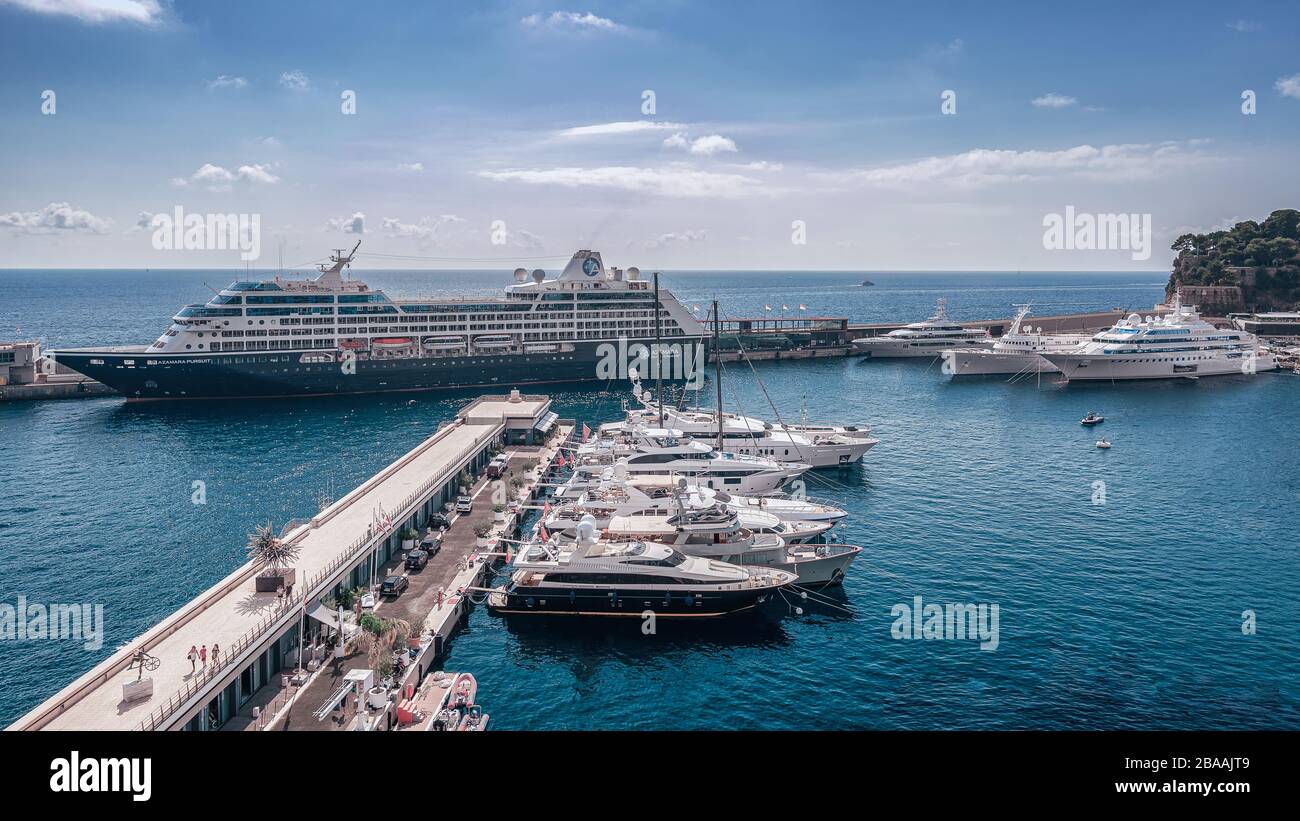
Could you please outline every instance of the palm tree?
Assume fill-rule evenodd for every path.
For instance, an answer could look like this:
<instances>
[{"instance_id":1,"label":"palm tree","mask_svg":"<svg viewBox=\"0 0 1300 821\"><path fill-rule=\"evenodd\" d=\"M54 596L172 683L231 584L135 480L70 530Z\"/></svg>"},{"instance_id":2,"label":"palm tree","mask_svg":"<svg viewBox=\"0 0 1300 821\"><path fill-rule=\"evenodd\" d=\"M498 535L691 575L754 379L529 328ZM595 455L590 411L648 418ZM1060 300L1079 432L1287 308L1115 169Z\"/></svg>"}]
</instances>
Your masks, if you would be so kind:
<instances>
[{"instance_id":1,"label":"palm tree","mask_svg":"<svg viewBox=\"0 0 1300 821\"><path fill-rule=\"evenodd\" d=\"M266 525L255 525L255 531L248 535L247 548L248 558L257 563L265 564L272 573L277 573L287 567L298 558L301 546L284 541L283 532L277 535L269 520Z\"/></svg>"},{"instance_id":2,"label":"palm tree","mask_svg":"<svg viewBox=\"0 0 1300 821\"><path fill-rule=\"evenodd\" d=\"M414 629L408 621L401 619L385 619L368 613L360 622L361 630L357 639L360 647L367 655L368 666L379 676L383 676L382 668L386 660L390 660L395 647L405 646Z\"/></svg>"}]
</instances>

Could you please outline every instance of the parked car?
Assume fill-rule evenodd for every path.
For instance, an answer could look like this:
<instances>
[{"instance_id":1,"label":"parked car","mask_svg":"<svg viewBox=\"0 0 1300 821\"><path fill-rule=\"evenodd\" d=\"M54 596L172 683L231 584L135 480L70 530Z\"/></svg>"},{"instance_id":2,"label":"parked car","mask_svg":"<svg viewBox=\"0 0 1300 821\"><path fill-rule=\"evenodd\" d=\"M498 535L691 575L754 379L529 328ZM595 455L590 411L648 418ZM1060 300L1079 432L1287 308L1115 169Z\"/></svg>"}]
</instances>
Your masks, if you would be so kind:
<instances>
[{"instance_id":1,"label":"parked car","mask_svg":"<svg viewBox=\"0 0 1300 821\"><path fill-rule=\"evenodd\" d=\"M425 549L417 548L408 552L405 559L405 568L412 570L417 570L422 569L427 565L430 555Z\"/></svg>"},{"instance_id":2,"label":"parked car","mask_svg":"<svg viewBox=\"0 0 1300 821\"><path fill-rule=\"evenodd\" d=\"M469 496L461 496L456 499L455 506L455 511L463 513L467 513L472 511L473 498Z\"/></svg>"},{"instance_id":3,"label":"parked car","mask_svg":"<svg viewBox=\"0 0 1300 821\"><path fill-rule=\"evenodd\" d=\"M423 550L430 556L435 555L439 550L441 546L443 535L441 531L430 529L426 534L422 540L419 549Z\"/></svg>"},{"instance_id":4,"label":"parked car","mask_svg":"<svg viewBox=\"0 0 1300 821\"><path fill-rule=\"evenodd\" d=\"M388 596L397 596L409 588L409 582L406 577L399 575L392 575L385 578L381 586L380 591L381 595Z\"/></svg>"},{"instance_id":5,"label":"parked car","mask_svg":"<svg viewBox=\"0 0 1300 821\"><path fill-rule=\"evenodd\" d=\"M427 524L428 527L435 530L440 529L446 529L450 528L450 520L446 515L436 512L429 517Z\"/></svg>"},{"instance_id":6,"label":"parked car","mask_svg":"<svg viewBox=\"0 0 1300 821\"><path fill-rule=\"evenodd\" d=\"M496 479L500 478L506 473L507 465L507 460L503 457L498 456L487 465L485 472L488 479Z\"/></svg>"}]
</instances>

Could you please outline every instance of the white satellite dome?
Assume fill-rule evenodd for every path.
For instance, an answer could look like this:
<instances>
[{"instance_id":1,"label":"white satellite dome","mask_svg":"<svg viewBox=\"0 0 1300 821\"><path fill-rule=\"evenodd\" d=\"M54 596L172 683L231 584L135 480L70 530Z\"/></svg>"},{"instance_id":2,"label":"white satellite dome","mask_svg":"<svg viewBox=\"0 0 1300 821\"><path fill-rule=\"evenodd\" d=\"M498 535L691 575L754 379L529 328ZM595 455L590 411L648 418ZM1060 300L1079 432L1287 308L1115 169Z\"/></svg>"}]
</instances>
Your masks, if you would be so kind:
<instances>
[{"instance_id":1,"label":"white satellite dome","mask_svg":"<svg viewBox=\"0 0 1300 821\"><path fill-rule=\"evenodd\" d=\"M528 271L524 268L520 267L515 269L513 273L514 279L517 283L524 283L528 277Z\"/></svg>"},{"instance_id":2,"label":"white satellite dome","mask_svg":"<svg viewBox=\"0 0 1300 821\"><path fill-rule=\"evenodd\" d=\"M545 270L538 268L540 269L535 269L532 273L532 277L535 282L539 284L543 282L545 278Z\"/></svg>"},{"instance_id":3,"label":"white satellite dome","mask_svg":"<svg viewBox=\"0 0 1300 821\"><path fill-rule=\"evenodd\" d=\"M626 279L629 281L637 281L640 277L640 271L638 267L633 266L628 268L626 271Z\"/></svg>"}]
</instances>

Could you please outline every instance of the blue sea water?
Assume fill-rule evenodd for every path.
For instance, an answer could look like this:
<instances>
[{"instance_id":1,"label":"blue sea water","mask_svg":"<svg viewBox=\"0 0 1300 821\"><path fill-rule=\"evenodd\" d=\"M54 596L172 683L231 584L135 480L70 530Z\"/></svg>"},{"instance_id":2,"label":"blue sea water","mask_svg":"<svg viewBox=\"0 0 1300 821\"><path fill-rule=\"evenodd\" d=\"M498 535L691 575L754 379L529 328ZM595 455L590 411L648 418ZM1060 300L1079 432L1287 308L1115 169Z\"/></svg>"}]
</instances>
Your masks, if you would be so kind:
<instances>
[{"instance_id":1,"label":"blue sea water","mask_svg":"<svg viewBox=\"0 0 1300 821\"><path fill-rule=\"evenodd\" d=\"M1300 574L1295 523L1300 500L1300 377L1276 374L1170 383L1104 385L1008 384L997 378L951 383L927 363L846 359L728 366L724 401L754 415L773 416L755 373L782 416L792 419L805 401L813 419L870 423L882 441L858 467L815 473L808 492L840 503L853 514L839 529L865 549L831 608L805 603L804 613L704 627L660 622L655 635L643 635L639 625L508 624L479 607L453 643L446 667L474 671L494 728L548 728L1300 728ZM342 494L428 435L473 393L284 400L129 404L116 399L0 404L0 602L102 602L108 623L104 647L90 651L70 642L0 642L0 725L8 723L236 567L252 523L311 514L319 493ZM786 304L865 321L923 318L942 295L957 318L994 318L1027 299L1039 314L1150 305L1161 297L1163 274L901 274L680 272L663 279L688 304L717 297L732 317ZM175 309L233 278L218 272L0 272L0 327L64 345L146 342L157 337ZM999 647L983 652L976 642L894 639L892 608L917 596L927 603L998 604ZM401 273L365 277L396 292L494 292L503 274ZM623 392L567 389L553 394L559 413L595 423L617 417ZM1078 420L1089 408L1104 412L1113 450L1099 452ZM191 504L192 482L206 482L207 505ZM1243 612L1257 616L1257 634L1242 634Z\"/></svg>"}]
</instances>

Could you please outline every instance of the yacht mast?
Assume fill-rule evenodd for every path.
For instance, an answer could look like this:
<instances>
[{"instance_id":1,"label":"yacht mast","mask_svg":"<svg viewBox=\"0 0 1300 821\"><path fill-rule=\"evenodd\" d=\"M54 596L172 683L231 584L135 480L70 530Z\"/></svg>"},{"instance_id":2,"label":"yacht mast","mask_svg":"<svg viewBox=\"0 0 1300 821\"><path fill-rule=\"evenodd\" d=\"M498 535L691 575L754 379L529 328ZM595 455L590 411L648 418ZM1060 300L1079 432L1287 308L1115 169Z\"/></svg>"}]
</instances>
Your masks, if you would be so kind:
<instances>
[{"instance_id":1,"label":"yacht mast","mask_svg":"<svg viewBox=\"0 0 1300 821\"><path fill-rule=\"evenodd\" d=\"M715 380L717 387L717 404L716 408L717 422L717 448L720 454L723 450L723 404L721 378L720 338L720 322L717 299L712 301L712 307L714 323L713 348L713 354L715 362Z\"/></svg>"},{"instance_id":2,"label":"yacht mast","mask_svg":"<svg viewBox=\"0 0 1300 821\"><path fill-rule=\"evenodd\" d=\"M658 427L663 429L664 423L663 390L662 372L663 368L663 353L661 339L661 316L659 286L659 272L655 271L653 275L655 322L655 351L657 402L659 414Z\"/></svg>"}]
</instances>

